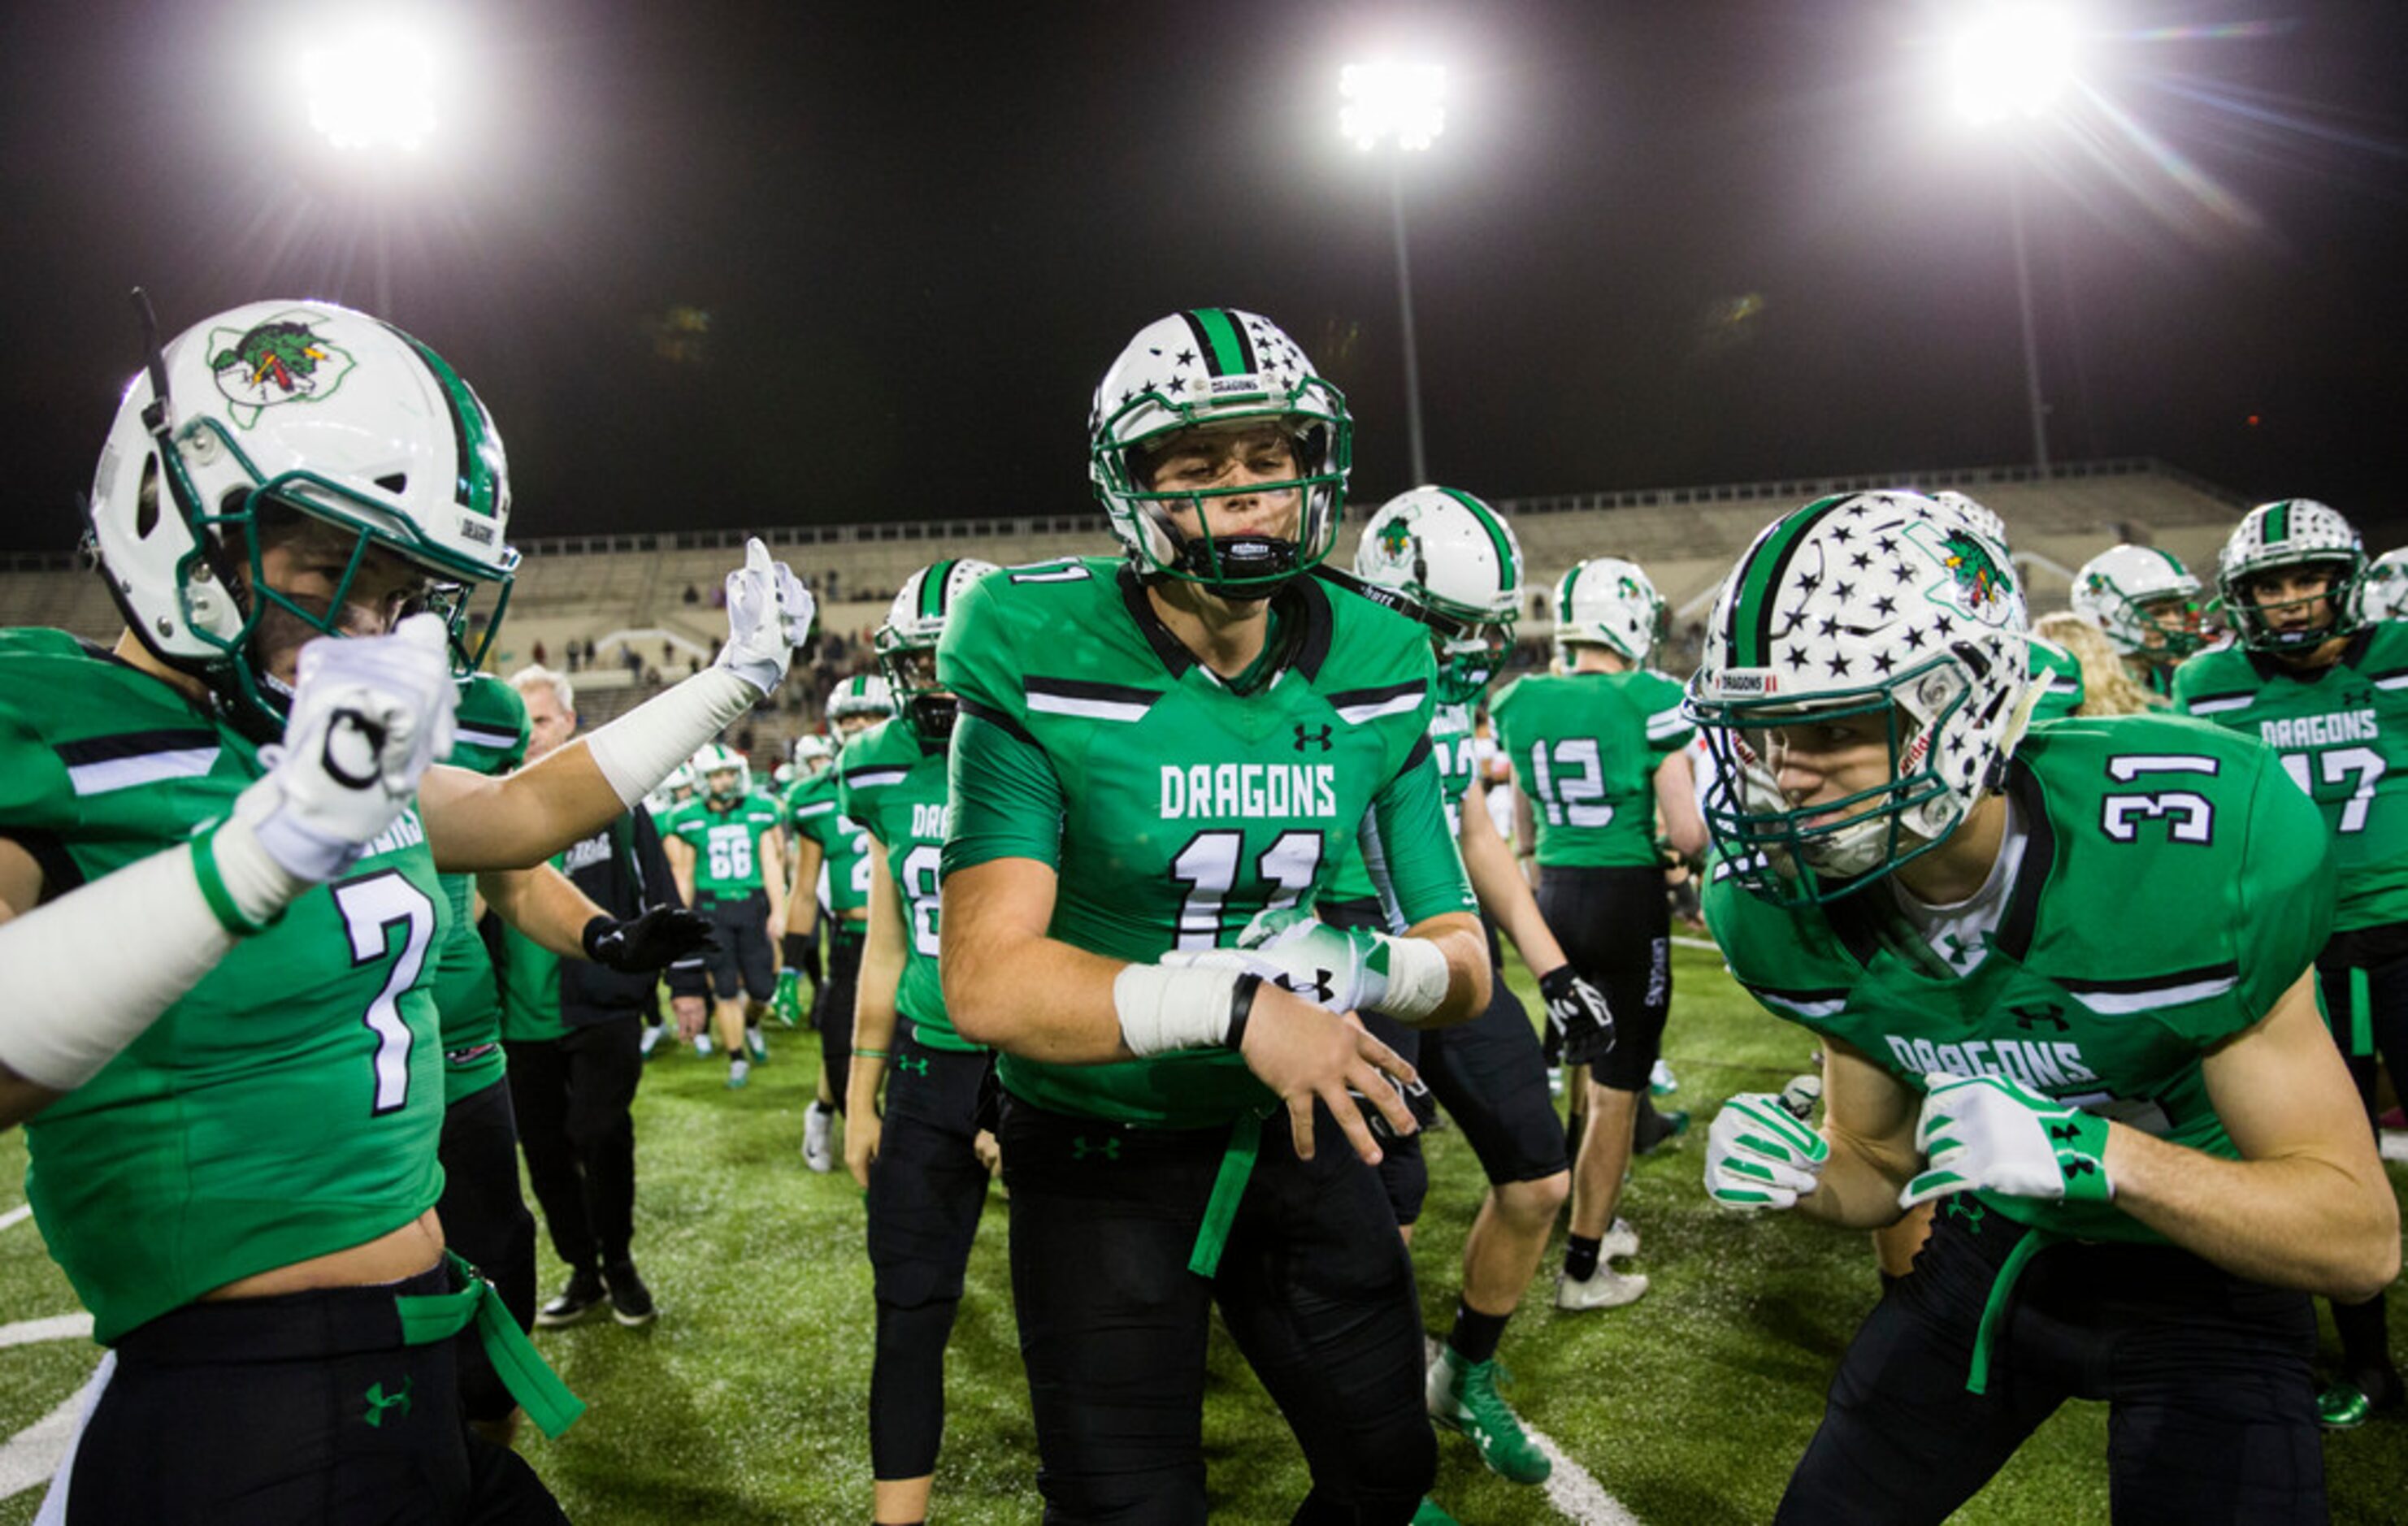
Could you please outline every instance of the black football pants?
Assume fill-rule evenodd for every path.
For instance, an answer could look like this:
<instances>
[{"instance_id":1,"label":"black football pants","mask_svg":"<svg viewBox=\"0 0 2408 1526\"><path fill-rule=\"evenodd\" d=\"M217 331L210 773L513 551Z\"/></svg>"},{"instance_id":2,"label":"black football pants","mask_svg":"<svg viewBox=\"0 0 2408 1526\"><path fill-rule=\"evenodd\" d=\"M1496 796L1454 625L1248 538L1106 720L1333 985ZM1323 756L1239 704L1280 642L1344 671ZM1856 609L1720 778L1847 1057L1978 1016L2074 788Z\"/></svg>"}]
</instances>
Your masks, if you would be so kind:
<instances>
[{"instance_id":1,"label":"black football pants","mask_svg":"<svg viewBox=\"0 0 2408 1526\"><path fill-rule=\"evenodd\" d=\"M1006 1095L1000 1134L1010 1208L1012 1277L1024 1362L1029 1378L1049 1525L1192 1526L1207 1519L1201 1427L1210 1313L1217 1304L1226 1329L1284 1416L1306 1458L1313 1484L1292 1522L1398 1526L1410 1521L1436 1472L1436 1443L1423 1405L1424 1342L1412 1268L1384 1193L1326 1110L1318 1111L1313 1160L1296 1156L1283 1111L1264 1126L1256 1162L1212 1279L1188 1267L1231 1132L1144 1130L1047 1111Z\"/></svg>"},{"instance_id":2,"label":"black football pants","mask_svg":"<svg viewBox=\"0 0 2408 1526\"><path fill-rule=\"evenodd\" d=\"M509 1042L509 1084L530 1180L557 1255L572 1268L591 1271L629 1258L635 1191L635 1133L630 1109L642 1074L641 1020L632 1012L590 1024L573 1024L560 1040Z\"/></svg>"},{"instance_id":3,"label":"black football pants","mask_svg":"<svg viewBox=\"0 0 2408 1526\"><path fill-rule=\"evenodd\" d=\"M2023 1270L1993 1340L1985 1393L1967 1391L1978 1328L1998 1271L2022 1229L1965 1193L1947 1199L1911 1272L1882 1299L1852 1341L1830 1389L1825 1419L1792 1477L1775 1521L1878 1526L1940 1522L1979 1490L2042 1420L2070 1397L2108 1402L2110 1507L2116 1524L2273 1526L2327 1520L2320 1437L2313 1406L2309 1362L2316 1330L2308 1296L2243 1280L2175 1247L2065 1242L2039 1251Z\"/></svg>"}]
</instances>

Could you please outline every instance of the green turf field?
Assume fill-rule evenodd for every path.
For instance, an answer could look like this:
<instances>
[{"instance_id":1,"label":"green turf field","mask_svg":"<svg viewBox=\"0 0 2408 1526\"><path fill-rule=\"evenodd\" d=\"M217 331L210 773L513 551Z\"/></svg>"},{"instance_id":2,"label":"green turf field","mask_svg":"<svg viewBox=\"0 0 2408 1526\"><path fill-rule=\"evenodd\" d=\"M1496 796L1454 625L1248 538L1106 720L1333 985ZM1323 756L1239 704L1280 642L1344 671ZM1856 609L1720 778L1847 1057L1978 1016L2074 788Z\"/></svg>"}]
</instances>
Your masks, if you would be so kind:
<instances>
[{"instance_id":1,"label":"green turf field","mask_svg":"<svg viewBox=\"0 0 2408 1526\"><path fill-rule=\"evenodd\" d=\"M639 1262L664 1309L656 1327L633 1333L605 1322L538 1335L539 1345L592 1410L565 1439L522 1444L580 1526L867 1521L869 1290L859 1193L844 1175L810 1175L796 1149L816 1066L815 1040L772 1031L773 1060L742 1092L724 1091L722 1064L682 1052L652 1064L640 1101ZM1625 1210L1641 1231L1650 1294L1627 1309L1558 1317L1544 1285L1508 1333L1501 1355L1519 1379L1509 1393L1524 1415L1648 1526L1715 1526L1765 1520L1817 1419L1828 1372L1876 1289L1864 1238L1772 1216L1752 1221L1721 1214L1704 1201L1695 1136L1639 1162ZM1033 1444L1009 1305L1001 1197L981 1230L950 1362L951 1418L933 1519L961 1523L1036 1521ZM1664 1104L1699 1111L1737 1090L1770 1090L1806 1066L1808 1035L1765 1016L1737 992L1710 951L1681 949L1668 1052L1682 1089ZM1305 1490L1299 1458L1263 1395L1225 1341L1216 1341L1205 1434L1217 1519L1282 1522ZM2000 1523L2105 1520L2104 1411L2079 1405L2056 1417L1958 1519ZM1483 1186L1458 1134L1430 1139L1432 1191L1416 1248L1428 1330L1442 1334L1451 1317L1463 1236ZM2371 1525L2408 1520L2408 1423L2395 1418L2327 1441L2335 1520ZM20 1433L73 1392L95 1359L87 1341L0 1348L0 1438ZM1533 1490L1485 1475L1467 1442L1442 1435L1438 1498L1469 1526L1578 1520ZM28 1222L0 1231L0 1324L69 1312L74 1300ZM22 1134L0 1136L0 1207L21 1200ZM32 1519L38 1490L0 1502L0 1526ZM2395 1321L2395 1357L2408 1366L2408 1318ZM546 1248L546 1291L561 1276Z\"/></svg>"}]
</instances>

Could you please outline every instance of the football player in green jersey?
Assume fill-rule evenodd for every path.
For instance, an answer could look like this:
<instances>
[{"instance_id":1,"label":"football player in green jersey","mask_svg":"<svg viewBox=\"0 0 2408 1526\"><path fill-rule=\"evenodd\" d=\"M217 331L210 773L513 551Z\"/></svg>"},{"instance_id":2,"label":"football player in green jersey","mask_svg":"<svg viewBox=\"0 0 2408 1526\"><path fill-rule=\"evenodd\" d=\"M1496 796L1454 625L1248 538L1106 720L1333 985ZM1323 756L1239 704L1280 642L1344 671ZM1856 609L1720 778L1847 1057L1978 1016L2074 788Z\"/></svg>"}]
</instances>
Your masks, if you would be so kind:
<instances>
[{"instance_id":1,"label":"football player in green jersey","mask_svg":"<svg viewBox=\"0 0 2408 1526\"><path fill-rule=\"evenodd\" d=\"M2129 673L2163 703L2171 698L2174 672L2185 661L2206 646L2200 584L2177 557L2158 548L2119 544L2088 560L2075 574L2071 593L2071 608L2096 624L2118 652Z\"/></svg>"},{"instance_id":2,"label":"football player in green jersey","mask_svg":"<svg viewBox=\"0 0 2408 1526\"><path fill-rule=\"evenodd\" d=\"M480 401L440 359L396 329L331 304L293 302L237 307L157 347L123 398L95 474L89 512L100 563L129 628L111 654L52 633L12 633L0 674L0 907L24 912L153 854L202 864L186 845L240 806L263 851L202 879L206 898L243 937L129 1046L30 1123L28 1193L45 1238L118 1358L63 1482L66 1520L334 1520L456 1514L474 1497L498 1519L558 1519L524 1466L473 1450L461 1426L450 1337L475 1321L538 1422L557 1429L576 1412L482 1282L448 1261L437 1213L443 1067L426 957L448 916L436 873L523 868L624 807L695 744L774 688L810 623L810 595L759 548L730 585L731 639L718 664L537 767L499 779L433 764L416 778L415 803L364 848L315 788L333 777L405 798L412 749L435 734L388 698L475 656L467 603L509 582L507 478L500 444ZM61 946L81 980L150 1000L154 978ZM272 749L280 735L323 765L289 776ZM412 1424L365 1422L408 1398Z\"/></svg>"},{"instance_id":3,"label":"football player in green jersey","mask_svg":"<svg viewBox=\"0 0 2408 1526\"><path fill-rule=\"evenodd\" d=\"M788 884L784 866L783 811L775 802L752 790L750 764L733 749L714 742L698 750L690 762L698 792L661 823L664 844L682 900L711 919L717 941L707 956L713 990L712 1028L729 1056L728 1088L744 1087L752 1062L767 1058L758 1024L775 991L775 955L785 931Z\"/></svg>"},{"instance_id":4,"label":"football player in green jersey","mask_svg":"<svg viewBox=\"0 0 2408 1526\"><path fill-rule=\"evenodd\" d=\"M791 739L788 761L774 773L772 793L785 810L789 834L786 846L793 877L788 892L789 922L781 946L781 964L770 1011L790 1028L804 1023L809 1009L802 992L806 981L814 999L825 979L818 931L819 891L816 873L806 887L796 847L800 834L796 813L796 794L807 785L830 774L838 752L837 744L824 733L805 732ZM803 911L807 888L810 913Z\"/></svg>"},{"instance_id":5,"label":"football player in green jersey","mask_svg":"<svg viewBox=\"0 0 2408 1526\"><path fill-rule=\"evenodd\" d=\"M967 590L996 568L985 561L967 558L939 561L906 578L874 640L897 714L847 744L838 764L841 814L867 834L871 872L867 937L860 963L850 1065L845 1157L866 1194L876 1314L869 1418L875 1522L915 1523L925 1519L944 1420L943 1357L963 1291L963 1276L990 1180L981 1144L993 1126L992 1050L960 1036L948 1019L939 975L939 869L947 822L947 755L956 717L956 698L936 681L936 651L950 613Z\"/></svg>"},{"instance_id":6,"label":"football player in green jersey","mask_svg":"<svg viewBox=\"0 0 2408 1526\"><path fill-rule=\"evenodd\" d=\"M1869 1230L1928 1200L1943 1204L1911 1274L1876 1305L1843 1356L1822 1420L1775 1517L1779 1521L1938 1522L1962 1505L2067 1397L2110 1404L2110 1501L2119 1520L2323 1521L2326 1506L2309 1370L2315 1326L2306 1291L2363 1297L2397 1271L2399 1218L2370 1136L2350 1110L2348 1075L2317 1017L2309 970L2331 917L2331 855L2310 804L2259 743L2172 717L2065 721L2031 730L2021 598L2001 546L1915 494L1874 492L1822 498L1773 522L1740 558L1714 609L1689 703L1718 763L1705 808L1718 849L1707 915L1737 979L1770 1010L1815 1033L1824 1053L1824 1123L1810 1130L1768 1094L1730 1098L1710 1129L1705 1187L1715 1203Z\"/></svg>"},{"instance_id":7,"label":"football player in green jersey","mask_svg":"<svg viewBox=\"0 0 2408 1526\"><path fill-rule=\"evenodd\" d=\"M1487 1005L1490 963L1442 807L1427 737L1434 671L1426 628L1312 575L1336 536L1353 430L1342 399L1278 328L1254 314L1206 307L1142 328L1100 382L1090 421L1090 474L1126 556L1013 568L973 586L948 617L939 680L959 696L942 899L944 1004L962 1035L1001 1049L1003 1165L1010 1204L1014 1291L1049 1510L1065 1519L1201 1519L1206 1499L1200 1436L1206 1333L1212 1305L1297 1434L1314 1481L1298 1518L1403 1523L1415 1513L1436 1467L1411 1267L1378 1178L1370 1117L1401 1133L1415 1125L1398 1086L1414 1073L1351 1015L1373 1007L1417 1026L1469 1020ZM1301 916L1356 837L1402 935L1345 934Z\"/></svg>"},{"instance_id":8,"label":"football player in green jersey","mask_svg":"<svg viewBox=\"0 0 2408 1526\"><path fill-rule=\"evenodd\" d=\"M1616 1213L1641 1102L1648 1092L1670 1002L1670 908L1656 833L1659 812L1674 851L1692 858L1704 850L1677 683L1645 666L1654 650L1661 602L1642 568L1618 557L1580 562L1561 578L1554 592L1557 644L1569 671L1518 679L1491 703L1501 743L1513 767L1522 811L1535 830L1539 908L1582 976L1603 990L1615 1020L1612 1047L1567 1045L1565 1058L1584 1070L1586 1120L1573 1164L1572 1207L1557 1306L1567 1309L1610 1308L1630 1304L1649 1288L1643 1274L1616 1272L1606 1261L1636 1252L1636 1234Z\"/></svg>"},{"instance_id":9,"label":"football player in green jersey","mask_svg":"<svg viewBox=\"0 0 2408 1526\"><path fill-rule=\"evenodd\" d=\"M796 841L794 881L789 894L790 920L800 916L809 936L816 937L816 916L824 901L830 931L825 977L813 1004L812 1022L821 1034L822 1063L817 1096L806 1114L803 1155L809 1168L823 1173L832 1169L831 1126L847 1105L844 1079L850 1073L856 983L866 933L872 867L866 834L838 809L836 794L838 777L832 770L791 792L786 805ZM838 747L881 724L894 713L885 680L876 674L844 677L831 692L824 709Z\"/></svg>"},{"instance_id":10,"label":"football player in green jersey","mask_svg":"<svg viewBox=\"0 0 2408 1526\"><path fill-rule=\"evenodd\" d=\"M1471 1022L1422 1034L1372 1013L1365 1025L1411 1062L1472 1146L1491 1184L1465 1246L1461 1293L1449 1336L1430 1369L1426 1397L1433 1419L1469 1436L1491 1469L1515 1482L1543 1482L1552 1467L1498 1391L1497 1352L1503 1331L1535 1273L1570 1186L1564 1129L1550 1094L1546 1061L1522 1004L1496 974L1489 1006ZM1485 803L1471 711L1510 649L1523 593L1523 557L1512 529L1488 505L1459 490L1425 486L1388 501L1364 528L1353 568L1367 592L1429 626L1440 675L1430 740L1464 863L1489 930L1511 938L1539 979L1550 1020L1584 1058L1611 1046L1611 1020L1604 997L1577 973L1544 920ZM1416 1135L1388 1144L1380 1170L1408 1236L1428 1185ZM1367 872L1353 859L1320 909L1326 920L1380 928L1380 905Z\"/></svg>"},{"instance_id":11,"label":"football player in green jersey","mask_svg":"<svg viewBox=\"0 0 2408 1526\"><path fill-rule=\"evenodd\" d=\"M2370 1129L2375 1125L2376 1056L2396 1078L2408 1075L2408 629L2396 622L2361 623L2355 587L2367 567L2358 534L2344 517L2319 502L2296 498L2260 506L2243 518L2219 555L2217 579L2237 644L2193 658L2175 673L2175 700L2187 712L2263 740L2322 811L2339 867L2339 889L2332 937L2315 958L2324 1004L2357 1083ZM2343 1374L2319 1395L2319 1411L2329 1426L2349 1426L2402 1403L2401 1376L2391 1360L2384 1298L2332 1307L2343 1348Z\"/></svg>"}]
</instances>

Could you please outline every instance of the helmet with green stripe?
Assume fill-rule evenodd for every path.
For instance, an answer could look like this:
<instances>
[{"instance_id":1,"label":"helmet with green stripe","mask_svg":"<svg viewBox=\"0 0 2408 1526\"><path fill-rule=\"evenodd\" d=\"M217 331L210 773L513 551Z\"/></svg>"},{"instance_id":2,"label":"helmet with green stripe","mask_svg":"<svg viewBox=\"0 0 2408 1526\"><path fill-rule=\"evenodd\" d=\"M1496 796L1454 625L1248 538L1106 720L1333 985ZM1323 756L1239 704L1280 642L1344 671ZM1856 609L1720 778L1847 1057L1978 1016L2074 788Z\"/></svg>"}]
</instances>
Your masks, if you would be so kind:
<instances>
[{"instance_id":1,"label":"helmet with green stripe","mask_svg":"<svg viewBox=\"0 0 2408 1526\"><path fill-rule=\"evenodd\" d=\"M694 783L708 799L727 802L740 800L752 792L752 779L749 761L741 754L722 743L707 744L693 755L688 763Z\"/></svg>"},{"instance_id":2,"label":"helmet with green stripe","mask_svg":"<svg viewBox=\"0 0 2408 1526\"><path fill-rule=\"evenodd\" d=\"M1522 592L1524 560L1513 531L1488 505L1466 492L1426 485L1403 493L1383 504L1366 527L1356 549L1353 571L1366 584L1395 591L1401 609L1432 627L1439 661L1437 695L1443 704L1469 704L1494 677L1511 646Z\"/></svg>"},{"instance_id":3,"label":"helmet with green stripe","mask_svg":"<svg viewBox=\"0 0 2408 1526\"><path fill-rule=\"evenodd\" d=\"M2200 603L2201 585L2178 558L2159 548L2120 544L2089 560L2075 575L2070 599L2074 611L2097 624L2119 653L2167 664L2177 663L2205 646Z\"/></svg>"},{"instance_id":4,"label":"helmet with green stripe","mask_svg":"<svg viewBox=\"0 0 2408 1526\"><path fill-rule=\"evenodd\" d=\"M837 756L837 746L826 734L806 731L794 738L790 749L790 763L796 776L805 779L816 778L825 772Z\"/></svg>"},{"instance_id":5,"label":"helmet with green stripe","mask_svg":"<svg viewBox=\"0 0 2408 1526\"><path fill-rule=\"evenodd\" d=\"M503 443L480 398L436 352L387 322L327 302L267 301L206 318L157 350L125 391L97 464L87 510L100 569L131 630L157 660L203 680L230 720L262 738L280 733L287 694L253 651L263 619L274 610L328 635L371 548L397 554L424 579L400 615L429 607L448 620L458 671L474 672L497 630L519 554L507 542L509 493ZM351 535L350 556L330 601L296 599L267 584L262 551L297 516L325 522Z\"/></svg>"},{"instance_id":6,"label":"helmet with green stripe","mask_svg":"<svg viewBox=\"0 0 2408 1526\"><path fill-rule=\"evenodd\" d=\"M1106 372L1096 392L1089 421L1090 478L1117 535L1142 574L1185 580L1226 597L1259 600L1326 559L1336 542L1351 454L1352 422L1340 390L1318 375L1299 347L1267 319L1233 308L1211 307L1173 314L1142 327ZM1256 482L1208 481L1158 486L1155 470L1192 432L1246 431L1276 427L1292 458L1279 477ZM1297 517L1285 532L1215 533L1207 504L1235 496L1254 498L1292 492Z\"/></svg>"},{"instance_id":7,"label":"helmet with green stripe","mask_svg":"<svg viewBox=\"0 0 2408 1526\"><path fill-rule=\"evenodd\" d=\"M955 696L937 685L936 654L949 615L963 592L982 578L996 570L996 564L974 557L939 560L910 575L896 596L884 623L875 632L874 642L895 712L907 718L924 745L939 748L949 742L956 712Z\"/></svg>"},{"instance_id":8,"label":"helmet with green stripe","mask_svg":"<svg viewBox=\"0 0 2408 1526\"><path fill-rule=\"evenodd\" d=\"M842 678L830 690L824 710L832 731L842 736L894 716L895 708L885 678L877 673L860 673ZM860 727L848 723L861 721Z\"/></svg>"},{"instance_id":9,"label":"helmet with green stripe","mask_svg":"<svg viewBox=\"0 0 2408 1526\"><path fill-rule=\"evenodd\" d=\"M1701 807L1729 871L1756 893L1790 906L1829 900L1873 881L1944 839L1984 793L1994 791L2028 718L2030 689L2024 604L2002 545L1976 531L1960 514L1913 492L1880 492L1822 498L1774 521L1739 559L1717 602L1685 705L1718 764ZM1775 770L1789 730L1869 717L1889 748L1886 778L1842 798L1805 805L1786 793Z\"/></svg>"},{"instance_id":10,"label":"helmet with green stripe","mask_svg":"<svg viewBox=\"0 0 2408 1526\"><path fill-rule=\"evenodd\" d=\"M2360 621L2377 621L2408 618L2408 547L2386 551L2372 561L2358 585L2358 606Z\"/></svg>"},{"instance_id":11,"label":"helmet with green stripe","mask_svg":"<svg viewBox=\"0 0 2408 1526\"><path fill-rule=\"evenodd\" d=\"M1666 623L1666 606L1648 576L1638 563L1617 557L1598 557L1578 563L1558 580L1554 592L1556 646L1601 645L1620 653L1638 666L1648 663Z\"/></svg>"},{"instance_id":12,"label":"helmet with green stripe","mask_svg":"<svg viewBox=\"0 0 2408 1526\"><path fill-rule=\"evenodd\" d=\"M2272 501L2249 510L2218 553L2217 580L2221 603L2241 644L2253 650L2273 653L2306 651L2356 629L2359 620L2353 588L2367 567L2362 540L2355 527L2336 510L2315 500L2300 498ZM2261 603L2253 585L2265 575L2285 569L2315 569L2327 574L2327 587L2319 593ZM2310 613L2304 622L2289 623L2289 614L2303 608ZM2318 600L2323 601L2323 619L2315 618Z\"/></svg>"}]
</instances>

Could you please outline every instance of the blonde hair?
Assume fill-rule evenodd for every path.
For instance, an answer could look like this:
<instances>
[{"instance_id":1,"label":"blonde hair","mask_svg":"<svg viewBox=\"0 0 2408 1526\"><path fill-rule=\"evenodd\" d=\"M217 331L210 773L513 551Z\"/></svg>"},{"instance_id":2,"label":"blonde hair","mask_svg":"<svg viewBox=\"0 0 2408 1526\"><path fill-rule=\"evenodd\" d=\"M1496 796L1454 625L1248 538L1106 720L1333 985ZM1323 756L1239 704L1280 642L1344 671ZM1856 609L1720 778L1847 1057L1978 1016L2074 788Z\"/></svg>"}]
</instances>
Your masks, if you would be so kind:
<instances>
[{"instance_id":1,"label":"blonde hair","mask_svg":"<svg viewBox=\"0 0 2408 1526\"><path fill-rule=\"evenodd\" d=\"M2166 702L2134 678L2100 628L2082 615L2061 611L2043 617L2034 624L2034 634L2061 647L2078 661L2086 693L2083 703L2071 713L2078 717L2098 718L2151 713L2165 707Z\"/></svg>"}]
</instances>

